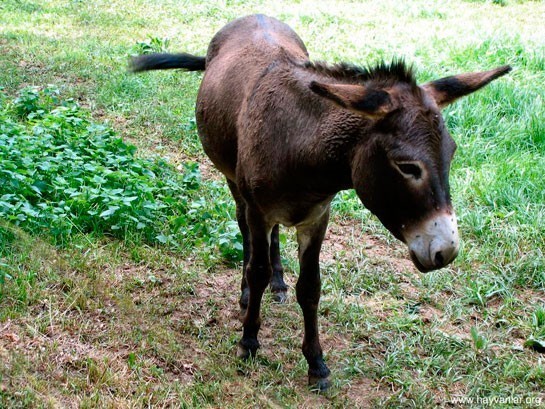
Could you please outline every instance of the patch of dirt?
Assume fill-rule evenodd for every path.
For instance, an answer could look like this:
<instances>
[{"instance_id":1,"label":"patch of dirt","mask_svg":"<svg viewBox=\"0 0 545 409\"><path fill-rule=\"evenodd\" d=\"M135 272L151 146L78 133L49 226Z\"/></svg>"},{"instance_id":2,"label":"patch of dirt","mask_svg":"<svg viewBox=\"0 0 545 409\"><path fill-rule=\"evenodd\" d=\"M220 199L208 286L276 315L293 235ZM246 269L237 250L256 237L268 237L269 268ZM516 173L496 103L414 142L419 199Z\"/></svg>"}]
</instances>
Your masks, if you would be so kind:
<instances>
[{"instance_id":1,"label":"patch of dirt","mask_svg":"<svg viewBox=\"0 0 545 409\"><path fill-rule=\"evenodd\" d=\"M9 366L10 360L10 351L15 350L19 344L20 346L20 340L21 338L19 329L15 327L11 320L8 320L0 325L0 361Z\"/></svg>"},{"instance_id":2,"label":"patch of dirt","mask_svg":"<svg viewBox=\"0 0 545 409\"><path fill-rule=\"evenodd\" d=\"M335 220L330 223L324 241L321 254L321 260L325 262L344 260L351 258L356 259L362 255L372 260L373 264L383 263L396 272L403 273L417 271L407 255L407 251L401 243L388 243L381 239L375 236L367 234L363 231L359 225L346 220Z\"/></svg>"},{"instance_id":3,"label":"patch of dirt","mask_svg":"<svg viewBox=\"0 0 545 409\"><path fill-rule=\"evenodd\" d=\"M221 327L230 331L238 331L241 327L238 310L239 284L239 278L240 272L228 269L224 274L211 274L203 280L204 281L195 287L195 294L188 299L192 308L186 309L178 309L172 313L171 319L172 323L191 322L196 328L209 327Z\"/></svg>"},{"instance_id":4,"label":"patch of dirt","mask_svg":"<svg viewBox=\"0 0 545 409\"><path fill-rule=\"evenodd\" d=\"M360 409L373 408L377 408L377 401L388 397L392 393L382 385L371 379L360 377L353 380L347 388L347 397L350 402L352 407Z\"/></svg>"},{"instance_id":5,"label":"patch of dirt","mask_svg":"<svg viewBox=\"0 0 545 409\"><path fill-rule=\"evenodd\" d=\"M434 321L440 321L444 315L442 311L428 304L426 304L421 306L418 312L418 313L421 318L423 323L428 324Z\"/></svg>"},{"instance_id":6,"label":"patch of dirt","mask_svg":"<svg viewBox=\"0 0 545 409\"><path fill-rule=\"evenodd\" d=\"M39 62L35 61L20 60L17 65L19 69L28 73L29 77L36 76L41 76L45 74L48 68L43 64ZM22 86L29 85L31 84L22 84Z\"/></svg>"},{"instance_id":7,"label":"patch of dirt","mask_svg":"<svg viewBox=\"0 0 545 409\"><path fill-rule=\"evenodd\" d=\"M327 355L330 351L345 350L350 348L351 344L350 335L348 332L342 333L333 333L330 331L326 331L327 328L333 326L325 319L321 321L321 326L324 329L321 331L320 338L321 344L325 354ZM301 321L301 337L303 324Z\"/></svg>"},{"instance_id":8,"label":"patch of dirt","mask_svg":"<svg viewBox=\"0 0 545 409\"><path fill-rule=\"evenodd\" d=\"M471 340L470 330L472 325L469 321L465 320L463 321L457 321L453 322L449 321L443 321L438 327L439 331L440 331L447 336L459 340Z\"/></svg>"},{"instance_id":9,"label":"patch of dirt","mask_svg":"<svg viewBox=\"0 0 545 409\"><path fill-rule=\"evenodd\" d=\"M526 305L534 305L536 306L541 304L545 304L545 292L543 291L532 289L521 289L517 291L517 298L522 301Z\"/></svg>"},{"instance_id":10,"label":"patch of dirt","mask_svg":"<svg viewBox=\"0 0 545 409\"><path fill-rule=\"evenodd\" d=\"M58 371L67 368L75 368L87 359L93 359L97 361L108 361L114 366L115 372L121 375L126 374L127 366L120 364L118 351L99 348L95 345L83 341L80 334L69 331L59 325L53 324L44 328L42 333L34 326L34 322L25 320L17 322L8 320L0 330L0 355L8 356L10 352L16 352L30 358L38 365L37 357L47 353L47 360L41 363L50 369L52 365ZM92 328L98 336L104 328L104 323ZM37 365L34 369L39 371L47 369ZM78 331L78 327L71 330ZM53 371L54 377L57 372Z\"/></svg>"}]
</instances>

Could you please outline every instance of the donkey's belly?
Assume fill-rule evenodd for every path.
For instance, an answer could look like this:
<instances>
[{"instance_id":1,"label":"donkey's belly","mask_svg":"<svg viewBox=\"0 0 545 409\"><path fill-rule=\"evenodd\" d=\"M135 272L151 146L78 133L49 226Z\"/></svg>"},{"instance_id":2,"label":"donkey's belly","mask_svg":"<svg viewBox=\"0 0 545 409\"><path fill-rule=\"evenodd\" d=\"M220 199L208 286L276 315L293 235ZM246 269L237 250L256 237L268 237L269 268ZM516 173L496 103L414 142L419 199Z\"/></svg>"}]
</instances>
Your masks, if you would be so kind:
<instances>
[{"instance_id":1,"label":"donkey's belly","mask_svg":"<svg viewBox=\"0 0 545 409\"><path fill-rule=\"evenodd\" d=\"M268 221L272 224L281 224L287 227L291 227L306 224L312 223L322 218L329 210L330 203L333 197L333 196L319 203L303 205L301 203L291 202L285 202L281 204L275 204L274 207L267 209L266 213Z\"/></svg>"}]
</instances>

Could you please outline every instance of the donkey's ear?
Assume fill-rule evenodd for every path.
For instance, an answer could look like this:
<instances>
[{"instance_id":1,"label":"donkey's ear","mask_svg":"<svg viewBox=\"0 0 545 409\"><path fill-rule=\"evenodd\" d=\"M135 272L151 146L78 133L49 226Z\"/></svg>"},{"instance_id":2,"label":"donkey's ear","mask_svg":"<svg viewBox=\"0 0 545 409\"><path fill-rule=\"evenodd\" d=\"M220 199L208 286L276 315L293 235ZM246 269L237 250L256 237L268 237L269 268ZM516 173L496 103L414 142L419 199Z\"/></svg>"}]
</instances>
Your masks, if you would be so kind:
<instances>
[{"instance_id":1,"label":"donkey's ear","mask_svg":"<svg viewBox=\"0 0 545 409\"><path fill-rule=\"evenodd\" d=\"M437 104L440 108L445 107L459 98L474 92L490 83L492 81L502 76L511 71L511 67L507 65L489 71L472 73L465 73L454 76L447 77L424 84L423 87L434 99Z\"/></svg>"},{"instance_id":2,"label":"donkey's ear","mask_svg":"<svg viewBox=\"0 0 545 409\"><path fill-rule=\"evenodd\" d=\"M312 81L309 86L312 91L321 96L329 99L344 108L349 109L367 117L375 119L381 118L393 109L392 101L389 93L383 90L377 89L370 89L360 85L342 84L326 84Z\"/></svg>"}]
</instances>

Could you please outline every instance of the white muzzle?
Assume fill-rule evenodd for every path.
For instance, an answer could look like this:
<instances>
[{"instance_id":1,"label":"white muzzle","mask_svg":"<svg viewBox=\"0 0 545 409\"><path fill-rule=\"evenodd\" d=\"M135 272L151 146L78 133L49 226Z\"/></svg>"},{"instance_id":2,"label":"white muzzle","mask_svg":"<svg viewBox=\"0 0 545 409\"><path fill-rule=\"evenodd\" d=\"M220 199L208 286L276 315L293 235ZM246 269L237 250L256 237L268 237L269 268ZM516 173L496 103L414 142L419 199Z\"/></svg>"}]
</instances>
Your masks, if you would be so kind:
<instances>
[{"instance_id":1,"label":"white muzzle","mask_svg":"<svg viewBox=\"0 0 545 409\"><path fill-rule=\"evenodd\" d=\"M424 272L438 269L447 265L457 256L459 248L459 238L456 217L453 212L441 212L417 225L413 226L407 232L404 237L409 249L412 260L415 265L419 270Z\"/></svg>"}]
</instances>

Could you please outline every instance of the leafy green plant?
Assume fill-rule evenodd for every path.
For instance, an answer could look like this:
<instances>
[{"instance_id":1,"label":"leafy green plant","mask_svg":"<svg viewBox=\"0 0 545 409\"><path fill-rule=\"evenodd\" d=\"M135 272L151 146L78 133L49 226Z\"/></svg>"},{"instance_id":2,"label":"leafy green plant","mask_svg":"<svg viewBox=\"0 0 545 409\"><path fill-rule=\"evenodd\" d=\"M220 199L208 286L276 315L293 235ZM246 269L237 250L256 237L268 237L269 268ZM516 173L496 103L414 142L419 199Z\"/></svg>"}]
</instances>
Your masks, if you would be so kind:
<instances>
[{"instance_id":1,"label":"leafy green plant","mask_svg":"<svg viewBox=\"0 0 545 409\"><path fill-rule=\"evenodd\" d=\"M13 106L17 114L22 118L28 115L39 116L44 113L52 107L61 103L59 99L59 90L55 87L50 85L42 89L36 86L32 86L21 89L18 94L18 97L14 99ZM66 102L69 103L73 101L71 100Z\"/></svg>"},{"instance_id":2,"label":"leafy green plant","mask_svg":"<svg viewBox=\"0 0 545 409\"><path fill-rule=\"evenodd\" d=\"M239 232L239 228L237 223L233 221L228 221L225 223L225 227L222 232L219 233L219 238L218 242L221 253L223 257L229 260L234 261L239 261L242 257L243 246L241 237Z\"/></svg>"},{"instance_id":3,"label":"leafy green plant","mask_svg":"<svg viewBox=\"0 0 545 409\"><path fill-rule=\"evenodd\" d=\"M52 235L57 243L61 243L74 233L90 232L106 234L133 240L141 239L151 243L169 244L176 248L189 249L196 245L219 246L221 253L230 259L240 257L240 240L230 220L232 213L232 204L227 200L225 188L209 182L204 189L197 164L186 164L180 174L162 158L141 159L135 155L136 148L122 141L110 127L92 122L89 116L74 100L60 100L59 91L51 87L43 89L32 87L21 90L18 97L4 106L0 113L0 214L3 218L32 232Z\"/></svg>"}]
</instances>

